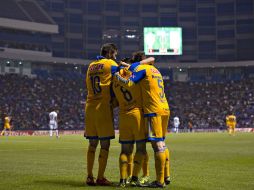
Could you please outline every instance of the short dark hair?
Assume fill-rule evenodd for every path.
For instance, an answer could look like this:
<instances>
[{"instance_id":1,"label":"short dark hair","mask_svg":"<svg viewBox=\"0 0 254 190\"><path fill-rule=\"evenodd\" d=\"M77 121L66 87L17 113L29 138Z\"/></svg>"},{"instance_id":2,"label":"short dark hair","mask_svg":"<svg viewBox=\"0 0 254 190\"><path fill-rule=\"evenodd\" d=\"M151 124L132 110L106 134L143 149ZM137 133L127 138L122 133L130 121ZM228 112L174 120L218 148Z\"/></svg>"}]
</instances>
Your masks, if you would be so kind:
<instances>
[{"instance_id":1,"label":"short dark hair","mask_svg":"<svg viewBox=\"0 0 254 190\"><path fill-rule=\"evenodd\" d=\"M111 43L107 43L102 45L100 55L104 57L106 57L110 54L113 54L116 50L117 52L117 48L115 44Z\"/></svg>"},{"instance_id":2,"label":"short dark hair","mask_svg":"<svg viewBox=\"0 0 254 190\"><path fill-rule=\"evenodd\" d=\"M136 51L138 52L134 52L132 55L132 61L134 62L138 62L142 61L144 56L145 56L145 53L142 51Z\"/></svg>"},{"instance_id":3,"label":"short dark hair","mask_svg":"<svg viewBox=\"0 0 254 190\"><path fill-rule=\"evenodd\" d=\"M128 63L132 63L132 59L129 57L127 57L120 60L123 62Z\"/></svg>"}]
</instances>

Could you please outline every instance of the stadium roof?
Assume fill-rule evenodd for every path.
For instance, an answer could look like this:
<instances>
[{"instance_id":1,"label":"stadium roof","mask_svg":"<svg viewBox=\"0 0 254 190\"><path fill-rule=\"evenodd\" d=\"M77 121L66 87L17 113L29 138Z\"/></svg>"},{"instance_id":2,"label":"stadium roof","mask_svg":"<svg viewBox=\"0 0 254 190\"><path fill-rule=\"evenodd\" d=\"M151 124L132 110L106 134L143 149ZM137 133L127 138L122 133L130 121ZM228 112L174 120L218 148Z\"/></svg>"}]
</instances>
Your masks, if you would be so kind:
<instances>
[{"instance_id":1,"label":"stadium roof","mask_svg":"<svg viewBox=\"0 0 254 190\"><path fill-rule=\"evenodd\" d=\"M36 31L50 33L58 33L58 27L50 16L41 7L36 1L32 0L9 0L7 1L0 1L0 26L3 27L24 30Z\"/></svg>"},{"instance_id":2,"label":"stadium roof","mask_svg":"<svg viewBox=\"0 0 254 190\"><path fill-rule=\"evenodd\" d=\"M87 65L92 61L90 60L78 59L72 58L52 57L52 53L50 52L42 52L27 50L18 49L6 48L0 48L0 58L18 60L30 61L37 62L42 62L56 64L64 64L68 63L82 65Z\"/></svg>"}]
</instances>

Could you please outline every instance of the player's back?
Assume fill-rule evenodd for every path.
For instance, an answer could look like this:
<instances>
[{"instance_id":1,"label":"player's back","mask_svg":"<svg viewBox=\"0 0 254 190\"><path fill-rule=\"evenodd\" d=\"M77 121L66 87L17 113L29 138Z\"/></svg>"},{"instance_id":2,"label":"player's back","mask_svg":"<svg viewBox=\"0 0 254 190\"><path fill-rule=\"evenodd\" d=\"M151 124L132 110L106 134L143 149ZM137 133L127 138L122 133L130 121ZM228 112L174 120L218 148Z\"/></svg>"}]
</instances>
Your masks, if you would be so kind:
<instances>
[{"instance_id":1,"label":"player's back","mask_svg":"<svg viewBox=\"0 0 254 190\"><path fill-rule=\"evenodd\" d=\"M236 116L234 115L231 115L227 116L227 119L228 125L235 125L236 123Z\"/></svg>"},{"instance_id":2,"label":"player's back","mask_svg":"<svg viewBox=\"0 0 254 190\"><path fill-rule=\"evenodd\" d=\"M164 84L162 76L160 72L152 65L141 65L137 67L136 71L146 70L146 77L140 81L140 85L142 90L143 105L144 113L146 114L153 113L157 113L163 115L169 114L169 109L167 100L165 96L164 89Z\"/></svg>"},{"instance_id":3,"label":"player's back","mask_svg":"<svg viewBox=\"0 0 254 190\"><path fill-rule=\"evenodd\" d=\"M111 98L110 93L110 88L112 76L112 66L118 67L117 66L116 62L110 59L108 59L102 58L95 61L90 64L87 71L86 82L88 94L87 97L87 103L95 103L102 102L109 103Z\"/></svg>"},{"instance_id":4,"label":"player's back","mask_svg":"<svg viewBox=\"0 0 254 190\"><path fill-rule=\"evenodd\" d=\"M177 124L175 125L179 124L179 118L178 117L174 117L174 124Z\"/></svg>"},{"instance_id":5,"label":"player's back","mask_svg":"<svg viewBox=\"0 0 254 190\"><path fill-rule=\"evenodd\" d=\"M10 119L7 115L4 119L4 125L9 125L10 123Z\"/></svg>"},{"instance_id":6,"label":"player's back","mask_svg":"<svg viewBox=\"0 0 254 190\"><path fill-rule=\"evenodd\" d=\"M50 123L55 123L57 120L57 113L54 111L53 111L49 113Z\"/></svg>"},{"instance_id":7,"label":"player's back","mask_svg":"<svg viewBox=\"0 0 254 190\"><path fill-rule=\"evenodd\" d=\"M142 101L141 88L139 84L135 85L132 87L124 86L115 78L114 77L113 84L113 90L117 99L119 103L119 107L120 113L125 113L134 109L141 109L142 107ZM122 76L124 77L123 74Z\"/></svg>"}]
</instances>

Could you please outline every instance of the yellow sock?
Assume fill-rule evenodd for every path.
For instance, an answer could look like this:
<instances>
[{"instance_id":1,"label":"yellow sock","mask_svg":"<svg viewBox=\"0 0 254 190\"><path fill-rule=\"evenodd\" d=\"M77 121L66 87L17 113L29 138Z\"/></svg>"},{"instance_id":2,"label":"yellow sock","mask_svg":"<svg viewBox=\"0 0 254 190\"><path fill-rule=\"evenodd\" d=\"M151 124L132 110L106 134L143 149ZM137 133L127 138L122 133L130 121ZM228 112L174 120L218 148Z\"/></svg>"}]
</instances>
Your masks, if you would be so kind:
<instances>
[{"instance_id":1,"label":"yellow sock","mask_svg":"<svg viewBox=\"0 0 254 190\"><path fill-rule=\"evenodd\" d=\"M132 176L133 170L133 154L128 154L130 155L127 155L128 164L127 169L127 175L128 177Z\"/></svg>"},{"instance_id":2,"label":"yellow sock","mask_svg":"<svg viewBox=\"0 0 254 190\"><path fill-rule=\"evenodd\" d=\"M93 177L93 171L92 173L95 158L95 154L96 148L92 146L90 146L88 147L87 156L87 172L88 176Z\"/></svg>"},{"instance_id":3,"label":"yellow sock","mask_svg":"<svg viewBox=\"0 0 254 190\"><path fill-rule=\"evenodd\" d=\"M127 174L128 162L128 158L126 154L122 153L121 152L119 159L120 176L120 179L127 179Z\"/></svg>"},{"instance_id":4,"label":"yellow sock","mask_svg":"<svg viewBox=\"0 0 254 190\"><path fill-rule=\"evenodd\" d=\"M165 162L166 158L165 157L165 151L161 152L156 152L155 155L155 165L157 182L161 182L159 183L164 184L164 176Z\"/></svg>"},{"instance_id":5,"label":"yellow sock","mask_svg":"<svg viewBox=\"0 0 254 190\"><path fill-rule=\"evenodd\" d=\"M133 176L138 177L138 175L140 171L143 164L144 156L143 154L139 153L135 153L134 160L134 161Z\"/></svg>"},{"instance_id":6,"label":"yellow sock","mask_svg":"<svg viewBox=\"0 0 254 190\"><path fill-rule=\"evenodd\" d=\"M104 178L104 173L106 168L108 157L108 150L102 149L100 149L99 158L98 157L99 163L98 175L97 179L101 179Z\"/></svg>"},{"instance_id":7,"label":"yellow sock","mask_svg":"<svg viewBox=\"0 0 254 190\"><path fill-rule=\"evenodd\" d=\"M145 154L143 163L142 168L143 172L143 176L149 176L149 156L147 152L145 153L147 154Z\"/></svg>"},{"instance_id":8,"label":"yellow sock","mask_svg":"<svg viewBox=\"0 0 254 190\"><path fill-rule=\"evenodd\" d=\"M165 165L164 176L166 177L170 177L170 153L167 147L165 147L165 159L166 157Z\"/></svg>"}]
</instances>

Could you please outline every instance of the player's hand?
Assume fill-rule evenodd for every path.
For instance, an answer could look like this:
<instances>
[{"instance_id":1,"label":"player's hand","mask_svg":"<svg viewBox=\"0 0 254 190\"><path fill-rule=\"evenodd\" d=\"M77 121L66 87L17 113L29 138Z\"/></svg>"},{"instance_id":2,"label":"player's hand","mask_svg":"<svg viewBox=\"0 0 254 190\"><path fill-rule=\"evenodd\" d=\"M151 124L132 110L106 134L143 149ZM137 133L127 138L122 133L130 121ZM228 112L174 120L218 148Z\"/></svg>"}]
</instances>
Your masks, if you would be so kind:
<instances>
[{"instance_id":1,"label":"player's hand","mask_svg":"<svg viewBox=\"0 0 254 190\"><path fill-rule=\"evenodd\" d=\"M155 58L154 57L150 57L148 58L147 58L141 61L140 64L147 65L153 65L155 62Z\"/></svg>"},{"instance_id":2,"label":"player's hand","mask_svg":"<svg viewBox=\"0 0 254 190\"><path fill-rule=\"evenodd\" d=\"M129 67L131 65L122 61L120 61L120 65L124 66L125 67Z\"/></svg>"}]
</instances>

